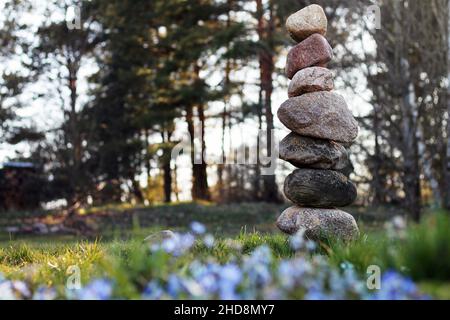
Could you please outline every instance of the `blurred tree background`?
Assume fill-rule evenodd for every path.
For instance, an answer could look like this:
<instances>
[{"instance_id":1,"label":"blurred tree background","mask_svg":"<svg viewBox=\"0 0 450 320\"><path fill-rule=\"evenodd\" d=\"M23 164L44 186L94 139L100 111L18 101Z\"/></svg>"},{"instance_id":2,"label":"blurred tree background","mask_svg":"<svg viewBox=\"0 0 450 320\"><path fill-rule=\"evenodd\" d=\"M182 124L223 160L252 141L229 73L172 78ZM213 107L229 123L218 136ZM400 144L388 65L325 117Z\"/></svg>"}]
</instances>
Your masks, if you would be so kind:
<instances>
[{"instance_id":1,"label":"blurred tree background","mask_svg":"<svg viewBox=\"0 0 450 320\"><path fill-rule=\"evenodd\" d=\"M62 199L69 208L115 202L151 203L191 199L220 202L264 201L279 202L283 199L279 184L290 168L280 162L275 175L262 175L263 161L258 156L256 163L244 165L227 164L236 157L235 148L245 155L252 152L249 148L272 143L271 129L284 130L274 116L277 106L285 99L286 83L283 70L287 49L293 44L283 26L287 16L313 2L324 6L329 20L328 38L336 55L330 66L336 73L336 87L346 98L361 127L360 137L351 148L354 171L350 174L359 187L359 205L402 205L417 220L425 206L450 208L450 34L449 0L381 0L374 3L368 0L323 1L285 0L141 0L41 1L0 1L0 126L1 160L30 161L40 168L47 178L37 191L42 193L43 203ZM171 150L187 133L204 154L217 153L224 164L197 163L193 149L179 160L171 159ZM373 19L372 4L380 6L381 28L377 29ZM249 128L268 130L263 140L248 132ZM30 110L36 110L44 120L35 118Z\"/></svg>"}]
</instances>

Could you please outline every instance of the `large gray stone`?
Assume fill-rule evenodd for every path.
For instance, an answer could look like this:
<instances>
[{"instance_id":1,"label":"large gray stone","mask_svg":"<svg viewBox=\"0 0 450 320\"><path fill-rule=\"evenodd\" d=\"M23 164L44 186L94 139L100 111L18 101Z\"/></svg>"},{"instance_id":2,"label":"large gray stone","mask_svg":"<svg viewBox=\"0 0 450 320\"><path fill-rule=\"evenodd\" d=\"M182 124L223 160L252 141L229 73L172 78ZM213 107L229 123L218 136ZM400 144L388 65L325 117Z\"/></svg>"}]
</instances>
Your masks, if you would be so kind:
<instances>
[{"instance_id":1,"label":"large gray stone","mask_svg":"<svg viewBox=\"0 0 450 320\"><path fill-rule=\"evenodd\" d=\"M289 16L286 22L286 28L290 35L295 41L299 42L305 39L314 33L318 33L322 35L325 35L327 31L327 18L321 6L314 4L302 9Z\"/></svg>"},{"instance_id":2,"label":"large gray stone","mask_svg":"<svg viewBox=\"0 0 450 320\"><path fill-rule=\"evenodd\" d=\"M288 95L291 99L291 97L299 96L305 93L311 92L324 91L331 91L334 87L334 83L333 78L334 76L332 71L326 68L320 67L308 67L310 68L303 69L297 72L292 79L289 85L288 90Z\"/></svg>"},{"instance_id":3,"label":"large gray stone","mask_svg":"<svg viewBox=\"0 0 450 320\"><path fill-rule=\"evenodd\" d=\"M279 158L289 162L295 166L300 168L304 167L322 169L342 170L347 166L349 161L346 149L341 145L333 141L301 136L292 132L281 141L279 145Z\"/></svg>"},{"instance_id":4,"label":"large gray stone","mask_svg":"<svg viewBox=\"0 0 450 320\"><path fill-rule=\"evenodd\" d=\"M336 239L346 241L354 240L359 236L359 230L356 221L351 215L343 211L335 209L304 208L296 206L293 206L286 209L279 217L277 221L277 225L280 230L288 234L294 234L301 229L305 231L305 236L313 240Z\"/></svg>"},{"instance_id":5,"label":"large gray stone","mask_svg":"<svg viewBox=\"0 0 450 320\"><path fill-rule=\"evenodd\" d=\"M298 97L294 97L289 99L282 104L278 110L278 117L283 124L292 131L301 135L336 141L346 143L350 143L355 140L358 134L358 124L348 108L344 98L340 95L335 93L324 91L307 93Z\"/></svg>"},{"instance_id":6,"label":"large gray stone","mask_svg":"<svg viewBox=\"0 0 450 320\"><path fill-rule=\"evenodd\" d=\"M357 194L356 188L350 180L343 174L332 170L310 169L297 169L290 174L286 179L284 183L284 193L287 198L296 204L303 207L328 208L343 207L351 204L356 198Z\"/></svg>"}]
</instances>

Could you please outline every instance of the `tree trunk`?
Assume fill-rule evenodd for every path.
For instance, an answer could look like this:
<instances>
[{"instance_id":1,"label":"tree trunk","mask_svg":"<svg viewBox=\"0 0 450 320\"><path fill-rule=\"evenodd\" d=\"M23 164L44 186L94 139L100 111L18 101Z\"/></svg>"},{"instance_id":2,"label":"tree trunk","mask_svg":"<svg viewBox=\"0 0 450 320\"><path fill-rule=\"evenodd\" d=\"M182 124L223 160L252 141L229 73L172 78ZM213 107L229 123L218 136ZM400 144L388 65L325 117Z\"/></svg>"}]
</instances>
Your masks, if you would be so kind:
<instances>
[{"instance_id":1,"label":"tree trunk","mask_svg":"<svg viewBox=\"0 0 450 320\"><path fill-rule=\"evenodd\" d=\"M374 160L373 181L373 190L374 194L372 204L376 206L385 203L385 194L381 176L381 151L379 141L379 132L380 130L378 114L379 112L379 106L374 106L373 124L374 136L375 147L374 148Z\"/></svg>"},{"instance_id":2,"label":"tree trunk","mask_svg":"<svg viewBox=\"0 0 450 320\"><path fill-rule=\"evenodd\" d=\"M172 175L170 163L170 153L168 156L169 160L167 162L166 158L163 165L164 185L164 202L166 203L170 203L171 201L172 187Z\"/></svg>"},{"instance_id":3,"label":"tree trunk","mask_svg":"<svg viewBox=\"0 0 450 320\"><path fill-rule=\"evenodd\" d=\"M262 50L259 56L260 69L261 87L264 93L264 107L266 122L266 134L267 156L271 157L272 134L272 130L274 129L271 99L273 90L272 77L274 69L274 49L273 36L275 25L274 27L273 6L272 1L269 1L269 20L265 22L263 9L262 0L257 0L258 24L258 34L260 41L265 42L267 45L268 49ZM268 202L279 202L280 200L278 189L276 182L275 175L266 175L263 177L264 185L264 200Z\"/></svg>"},{"instance_id":4,"label":"tree trunk","mask_svg":"<svg viewBox=\"0 0 450 320\"><path fill-rule=\"evenodd\" d=\"M145 138L146 156L146 160L145 165L146 171L147 181L149 181L151 176L151 154L149 146L149 139L150 133L148 129L146 129L145 132Z\"/></svg>"},{"instance_id":5,"label":"tree trunk","mask_svg":"<svg viewBox=\"0 0 450 320\"><path fill-rule=\"evenodd\" d=\"M261 145L260 136L258 133L257 138L257 150L255 170L254 176L253 193L253 197L252 195L253 200L260 200L262 196L261 193L261 168L260 153ZM260 133L263 129L262 109L263 101L263 97L262 99L263 93L261 85L259 91L258 104L257 108L258 128Z\"/></svg>"},{"instance_id":6,"label":"tree trunk","mask_svg":"<svg viewBox=\"0 0 450 320\"><path fill-rule=\"evenodd\" d=\"M421 199L420 176L417 130L417 107L413 97L414 91L411 83L403 96L403 101L401 101L402 111L402 129L404 141L403 146L404 172L403 179L406 205L414 221L419 222L421 214ZM409 79L409 73L406 69L405 72L406 78Z\"/></svg>"},{"instance_id":7,"label":"tree trunk","mask_svg":"<svg viewBox=\"0 0 450 320\"><path fill-rule=\"evenodd\" d=\"M134 195L137 202L139 203L143 203L144 201L144 197L142 192L138 181L133 177L130 179L132 183L132 191Z\"/></svg>"},{"instance_id":8,"label":"tree trunk","mask_svg":"<svg viewBox=\"0 0 450 320\"><path fill-rule=\"evenodd\" d=\"M444 162L444 172L446 191L444 205L447 210L450 210L450 1L448 1L447 16L447 22L448 20L447 29L447 74L448 72L447 81L447 132L446 153L446 158Z\"/></svg>"},{"instance_id":9,"label":"tree trunk","mask_svg":"<svg viewBox=\"0 0 450 320\"><path fill-rule=\"evenodd\" d=\"M173 184L174 184L173 188L175 196L176 201L179 202L180 200L179 196L178 179L178 173L177 175L178 168L176 163L176 161L174 165L173 176Z\"/></svg>"},{"instance_id":10,"label":"tree trunk","mask_svg":"<svg viewBox=\"0 0 450 320\"><path fill-rule=\"evenodd\" d=\"M163 143L163 151L164 153L162 157L163 165L162 163L163 175L164 203L171 203L172 185L171 159L171 149L168 145L171 139L171 132L168 130L164 130L161 132Z\"/></svg>"},{"instance_id":11,"label":"tree trunk","mask_svg":"<svg viewBox=\"0 0 450 320\"><path fill-rule=\"evenodd\" d=\"M193 107L190 105L186 107L186 119L188 126L188 130L190 137L191 148L190 155L191 153L192 173L192 187L191 194L193 200L210 200L210 196L208 186L207 177L207 173L206 171L207 167L206 163L203 158L203 153L205 149L204 132L204 127L203 127L205 120L204 115L203 106L199 106L198 110L200 122L202 124L201 133L202 160L200 164L195 163L195 152L194 148L195 138L195 129L193 116Z\"/></svg>"},{"instance_id":12,"label":"tree trunk","mask_svg":"<svg viewBox=\"0 0 450 320\"><path fill-rule=\"evenodd\" d=\"M205 122L204 107L201 103L197 108L199 120L201 125L201 154L202 160L200 164L196 164L197 186L198 190L197 195L197 199L203 200L207 200L207 201L211 200L207 178L207 164L204 158L204 155L206 151L205 132Z\"/></svg>"},{"instance_id":13,"label":"tree trunk","mask_svg":"<svg viewBox=\"0 0 450 320\"><path fill-rule=\"evenodd\" d=\"M224 168L226 161L225 143L225 139L227 120L227 116L229 100L228 89L229 91L230 81L231 63L230 59L227 59L225 69L224 89L226 93L223 103L224 103L224 107L222 115L222 123L221 150L222 153L221 158L221 163L219 163L217 167L218 181L218 187L219 197L223 196L224 186L224 181L223 176L224 172ZM228 14L227 27L229 27L230 18Z\"/></svg>"},{"instance_id":14,"label":"tree trunk","mask_svg":"<svg viewBox=\"0 0 450 320\"><path fill-rule=\"evenodd\" d=\"M83 201L81 194L81 181L82 143L79 128L79 123L76 107L78 97L77 88L77 76L78 68L76 67L77 63L68 58L67 63L67 68L69 72L68 81L68 85L70 92L70 100L69 121L69 125L68 132L64 133L68 135L67 139L70 143L72 147L71 158L69 162L70 170L69 172L73 194L71 196L69 200L69 206L72 206L79 201Z\"/></svg>"},{"instance_id":15,"label":"tree trunk","mask_svg":"<svg viewBox=\"0 0 450 320\"><path fill-rule=\"evenodd\" d=\"M405 43L403 36L405 21L402 20L407 13L401 6L402 2L395 2L394 7L397 18L394 27L394 36L398 39L403 39L395 43L394 57L396 65L396 74L401 91L401 98L399 102L401 113L400 129L402 134L402 143L400 147L402 152L403 160L403 190L405 194L405 204L413 220L417 222L420 220L421 210L420 168L419 163L417 129L418 125L418 109L414 87L412 80L411 67L408 58L408 43Z\"/></svg>"},{"instance_id":16,"label":"tree trunk","mask_svg":"<svg viewBox=\"0 0 450 320\"><path fill-rule=\"evenodd\" d=\"M428 181L432 192L431 198L432 204L432 208L438 208L442 202L441 192L439 183L438 179L435 175L432 165L433 159L426 147L425 142L425 130L423 125L419 123L418 128L418 154L422 164L423 172L425 177Z\"/></svg>"},{"instance_id":17,"label":"tree trunk","mask_svg":"<svg viewBox=\"0 0 450 320\"><path fill-rule=\"evenodd\" d=\"M198 191L197 182L196 168L195 161L195 152L194 148L195 140L195 130L193 116L193 108L191 105L187 105L189 106L186 106L186 119L191 146L190 153L192 168L192 186L191 195L193 200L196 200Z\"/></svg>"}]
</instances>

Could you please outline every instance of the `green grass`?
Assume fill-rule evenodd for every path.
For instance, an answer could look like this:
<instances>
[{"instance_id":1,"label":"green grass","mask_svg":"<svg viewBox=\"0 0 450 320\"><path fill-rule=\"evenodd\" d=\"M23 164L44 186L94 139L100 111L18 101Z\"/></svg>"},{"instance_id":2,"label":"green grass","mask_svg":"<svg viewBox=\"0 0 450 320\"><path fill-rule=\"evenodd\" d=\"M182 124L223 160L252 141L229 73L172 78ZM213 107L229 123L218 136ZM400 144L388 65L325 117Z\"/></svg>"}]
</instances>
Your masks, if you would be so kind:
<instances>
[{"instance_id":1,"label":"green grass","mask_svg":"<svg viewBox=\"0 0 450 320\"><path fill-rule=\"evenodd\" d=\"M325 250L334 264L348 262L352 263L359 272L364 273L369 265L378 265L382 270L395 269L410 276L416 281L450 281L450 214L439 212L428 216L418 225L410 225L403 236L396 238L390 238L382 231L367 233L363 233L359 239L349 245L337 242L325 244Z\"/></svg>"},{"instance_id":2,"label":"green grass","mask_svg":"<svg viewBox=\"0 0 450 320\"><path fill-rule=\"evenodd\" d=\"M424 292L437 299L444 300L450 300L450 283L449 281L445 282L439 281L423 281L418 283L420 289Z\"/></svg>"},{"instance_id":3,"label":"green grass","mask_svg":"<svg viewBox=\"0 0 450 320\"><path fill-rule=\"evenodd\" d=\"M389 249L389 244L393 243L388 239L375 233L370 235L365 234L350 245L338 242L322 244L322 250L328 255L331 262L336 265L346 262L353 264L357 271L361 273L366 272L368 266L373 265L378 265L382 270L386 270L387 268L392 267L391 254L393 254L393 248Z\"/></svg>"},{"instance_id":4,"label":"green grass","mask_svg":"<svg viewBox=\"0 0 450 320\"><path fill-rule=\"evenodd\" d=\"M7 278L26 280L35 287L42 285L54 285L63 290L69 266L76 265L80 267L82 283L86 283L93 278L105 276L114 278L119 284L119 296L137 298L140 290L153 275L163 276L175 270L183 270L193 259L206 260L213 259L223 263L240 258L262 244L267 244L278 258L290 258L295 254L289 246L288 238L279 232L273 232L273 221L281 208L265 204L253 207L249 204L228 206L207 206L188 204L170 206L163 206L149 210L140 208L130 212L128 208L105 219L129 220L125 229L121 223L115 228L104 227L101 231L112 230L107 236L100 237L98 241L81 241L75 237L64 236L48 237L22 237L18 240L2 240L0 250L0 270ZM376 226L359 222L362 230L360 239L348 244L335 241L321 242L316 253L327 256L330 262L336 266L349 261L361 275L365 275L368 265L378 265L383 271L394 269L412 277L424 291L435 297L446 299L450 298L450 216L442 212L429 214L420 225L411 224L402 236L397 238L390 238L378 222ZM151 233L162 229L185 230L192 220L197 220L206 224L216 237L216 242L214 248L207 248L199 243L187 256L170 263L165 255L149 257L148 244L143 242L144 238ZM172 214L176 216L169 221L163 220ZM86 216L95 216L98 212L88 212ZM230 227L226 234L221 230Z\"/></svg>"},{"instance_id":5,"label":"green grass","mask_svg":"<svg viewBox=\"0 0 450 320\"><path fill-rule=\"evenodd\" d=\"M446 280L450 280L450 215L444 213L440 213L433 216L417 226L412 226L409 231L405 240L401 245L399 251L399 265L404 266L407 272L415 279L423 279Z\"/></svg>"},{"instance_id":6,"label":"green grass","mask_svg":"<svg viewBox=\"0 0 450 320\"><path fill-rule=\"evenodd\" d=\"M180 230L185 230L191 221L198 221L206 225L209 231L215 234L234 237L241 232L242 228L250 232L273 233L278 234L279 230L275 227L275 222L280 213L289 205L285 204L255 203L226 204L200 203L183 203L165 204L146 206L133 206L129 204L110 204L104 206L80 209L79 213L84 222L93 228L95 234L76 236L66 235L38 236L31 234L11 234L4 231L6 227L29 225L35 223L37 218L54 221L58 212L41 210L30 212L0 212L0 246L12 240L20 240L44 243L49 242L69 242L75 240L94 240L99 238L110 241L117 239L127 240L145 236L155 231L163 229ZM345 209L353 214L357 220L359 225L364 225L367 231L377 230L383 225L384 221L395 215L404 214L401 209L390 207L371 208L363 207L350 207Z\"/></svg>"},{"instance_id":7,"label":"green grass","mask_svg":"<svg viewBox=\"0 0 450 320\"><path fill-rule=\"evenodd\" d=\"M108 241L120 239L127 240L143 237L153 232L164 229L177 230L185 230L192 221L198 221L206 225L210 232L224 236L237 236L243 227L250 232L255 231L267 233L278 233L275 223L277 217L286 205L263 203L222 204L224 205L197 203L176 203L178 204L130 207L129 205L111 205L86 209L80 212L83 221L97 231L89 237L83 236L76 237L67 235L41 236L22 234L10 234L4 231L5 227L16 226L35 223L31 218L32 214L18 213L16 217L14 213L0 214L0 245L7 243L11 240L20 240L36 242L82 240L94 240L98 238ZM39 212L33 213L37 217L51 217L55 212Z\"/></svg>"},{"instance_id":8,"label":"green grass","mask_svg":"<svg viewBox=\"0 0 450 320\"><path fill-rule=\"evenodd\" d=\"M77 265L82 270L81 275L82 281L86 282L90 279L98 275L100 270L100 265L106 254L105 247L96 243L84 243L64 244L49 244L45 245L20 243L11 245L0 250L0 272L9 278L14 279L25 280L31 284L33 288L39 287L41 285L63 287L68 277L67 271L70 266Z\"/></svg>"}]
</instances>

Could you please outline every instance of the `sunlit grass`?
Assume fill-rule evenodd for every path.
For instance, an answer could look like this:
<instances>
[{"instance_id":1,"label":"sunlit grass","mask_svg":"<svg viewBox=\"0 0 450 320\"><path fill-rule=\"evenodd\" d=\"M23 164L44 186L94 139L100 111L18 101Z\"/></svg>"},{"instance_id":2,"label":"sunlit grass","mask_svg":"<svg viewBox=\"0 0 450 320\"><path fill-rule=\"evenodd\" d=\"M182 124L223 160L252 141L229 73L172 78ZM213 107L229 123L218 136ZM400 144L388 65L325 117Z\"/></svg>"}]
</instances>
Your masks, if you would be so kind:
<instances>
[{"instance_id":1,"label":"sunlit grass","mask_svg":"<svg viewBox=\"0 0 450 320\"><path fill-rule=\"evenodd\" d=\"M54 238L44 237L19 241L3 241L0 250L0 272L8 278L25 280L35 287L43 285L54 286L62 290L68 277L67 271L70 266L76 265L80 268L82 283L88 283L92 278L103 277L113 278L119 285L120 291L119 296L130 297L138 297L140 290L152 276L151 272L158 272L160 276L177 270L181 270L194 260L208 261L212 259L221 263L226 263L243 257L262 245L268 245L277 259L291 258L296 254L290 247L288 237L280 233L268 233L242 227L236 236L228 236L214 231L215 243L211 249L198 242L191 252L173 264L166 261L167 257L150 255L149 243L143 241L145 237L165 228L161 226L142 226L140 220L131 221L131 229L124 234L120 229L110 237L101 238L97 241L80 241L73 238L63 236ZM411 224L403 233L393 237L381 229L366 229L362 223L361 238L349 244L336 241L320 242L315 253L325 256L332 265L339 266L343 263L351 263L361 276L366 275L367 267L376 264L383 271L393 269L413 278L424 291L435 297L448 298L450 294L450 215L440 212L428 215L420 225ZM203 216L203 222L208 226L212 224L213 217ZM214 216L223 219L226 213L223 208ZM189 224L183 220L184 225L171 230L186 230ZM186 210L192 210L192 204L185 205Z\"/></svg>"}]
</instances>

